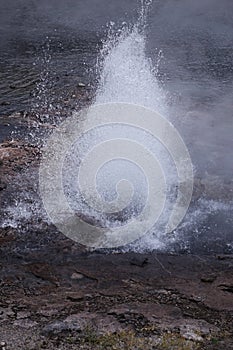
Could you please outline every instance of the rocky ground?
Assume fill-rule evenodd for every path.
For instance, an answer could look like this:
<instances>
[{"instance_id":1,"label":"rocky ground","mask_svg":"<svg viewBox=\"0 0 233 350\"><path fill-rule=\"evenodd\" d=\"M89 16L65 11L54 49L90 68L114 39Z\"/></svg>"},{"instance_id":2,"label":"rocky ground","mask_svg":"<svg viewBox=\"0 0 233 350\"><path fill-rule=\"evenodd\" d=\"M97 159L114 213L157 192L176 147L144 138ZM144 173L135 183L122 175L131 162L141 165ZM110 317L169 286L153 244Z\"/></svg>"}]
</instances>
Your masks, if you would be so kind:
<instances>
[{"instance_id":1,"label":"rocky ground","mask_svg":"<svg viewBox=\"0 0 233 350\"><path fill-rule=\"evenodd\" d=\"M0 177L1 214L6 223L0 228L0 349L24 350L49 349L205 349L213 350L233 349L233 255L197 255L158 253L138 254L134 253L114 254L87 251L82 247L60 234L55 227L35 215L15 225L7 224L7 205L12 202L19 188L24 189L24 193L31 193L36 190L32 184L37 173L40 156L40 149L37 144L24 137L14 136L13 139L9 136L16 125L21 135L29 135L28 131L38 120L23 113L19 113L9 117L1 117ZM41 121L40 131L54 127ZM29 195L28 203L34 211L34 196Z\"/></svg>"}]
</instances>

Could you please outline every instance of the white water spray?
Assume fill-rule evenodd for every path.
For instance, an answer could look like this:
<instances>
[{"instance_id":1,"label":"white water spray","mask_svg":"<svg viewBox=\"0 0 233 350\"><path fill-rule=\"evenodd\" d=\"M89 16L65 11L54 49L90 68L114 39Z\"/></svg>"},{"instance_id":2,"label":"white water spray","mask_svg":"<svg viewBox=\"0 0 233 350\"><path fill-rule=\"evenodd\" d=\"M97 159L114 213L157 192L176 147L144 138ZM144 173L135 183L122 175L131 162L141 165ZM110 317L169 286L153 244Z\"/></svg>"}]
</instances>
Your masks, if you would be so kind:
<instances>
[{"instance_id":1,"label":"white water spray","mask_svg":"<svg viewBox=\"0 0 233 350\"><path fill-rule=\"evenodd\" d=\"M135 104L150 108L166 116L168 115L166 100L166 94L162 87L161 83L158 79L158 70L162 55L161 50L157 54L157 63L154 67L151 61L146 55L146 36L145 32L147 15L152 1L148 2L142 2L142 5L138 21L134 26L130 26L123 24L121 29L115 31L113 22L110 24L107 38L103 43L103 47L101 51L97 66L97 71L100 76L99 85L97 90L95 104L114 102L122 102Z\"/></svg>"},{"instance_id":2,"label":"white water spray","mask_svg":"<svg viewBox=\"0 0 233 350\"><path fill-rule=\"evenodd\" d=\"M103 42L103 46L97 62L97 73L99 76L99 82L94 103L96 105L110 102L129 103L146 107L158 112L164 116L168 117L167 93L163 88L162 83L159 79L159 66L163 56L161 49L157 51L157 58L154 65L151 60L146 54L146 35L147 19L152 0L147 1L141 0L141 6L138 20L133 26L125 23L117 30L114 23L110 22L106 38ZM155 235L153 231L152 233L136 244L135 243L123 249L130 250L139 250L161 248L165 246L164 235L161 237L160 232L157 231ZM152 146L153 142L148 136L141 138L140 132L134 131L134 138L150 146L160 159L163 158L163 164L168 170L169 166L164 151L159 143ZM174 180L174 174L170 172L170 185ZM163 218L159 224L163 225L167 218ZM136 186L135 191L139 190L140 186ZM114 135L112 130L112 137Z\"/></svg>"},{"instance_id":3,"label":"white water spray","mask_svg":"<svg viewBox=\"0 0 233 350\"><path fill-rule=\"evenodd\" d=\"M137 240L146 234L156 235L157 240L175 228L183 218L189 205L192 192L192 166L188 152L179 134L162 114L166 114L166 96L156 75L161 54L159 54L157 67L153 70L151 62L146 55L146 16L150 3L143 4L138 21L133 27L124 25L120 31L114 31L111 23L106 42L104 42L97 68L100 76L99 84L94 103L88 110L67 119L49 140L40 169L40 188L46 209L53 221L61 231L73 239L89 246L101 248L113 248L126 245Z\"/></svg>"}]
</instances>

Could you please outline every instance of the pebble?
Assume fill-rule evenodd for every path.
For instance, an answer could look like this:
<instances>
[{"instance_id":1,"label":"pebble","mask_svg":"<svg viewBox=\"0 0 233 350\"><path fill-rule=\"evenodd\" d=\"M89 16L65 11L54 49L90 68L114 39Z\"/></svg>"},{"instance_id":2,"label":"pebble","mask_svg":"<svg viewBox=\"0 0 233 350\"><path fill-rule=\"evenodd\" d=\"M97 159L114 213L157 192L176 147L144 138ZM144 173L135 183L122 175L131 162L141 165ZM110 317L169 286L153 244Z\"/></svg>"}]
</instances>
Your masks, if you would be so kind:
<instances>
[{"instance_id":1,"label":"pebble","mask_svg":"<svg viewBox=\"0 0 233 350\"><path fill-rule=\"evenodd\" d=\"M71 279L75 280L79 280L83 278L84 276L80 273L75 272L71 275Z\"/></svg>"},{"instance_id":2,"label":"pebble","mask_svg":"<svg viewBox=\"0 0 233 350\"><path fill-rule=\"evenodd\" d=\"M201 281L205 283L213 283L215 281L216 277L215 275L210 275L208 276L203 276L201 277Z\"/></svg>"},{"instance_id":3,"label":"pebble","mask_svg":"<svg viewBox=\"0 0 233 350\"><path fill-rule=\"evenodd\" d=\"M6 347L7 345L5 341L1 341L0 344L0 349L2 350L6 350L7 348Z\"/></svg>"},{"instance_id":4,"label":"pebble","mask_svg":"<svg viewBox=\"0 0 233 350\"><path fill-rule=\"evenodd\" d=\"M0 105L5 106L10 105L10 102L8 101L4 101L0 103L2 104Z\"/></svg>"},{"instance_id":5,"label":"pebble","mask_svg":"<svg viewBox=\"0 0 233 350\"><path fill-rule=\"evenodd\" d=\"M191 340L197 342L203 342L203 338L195 333L190 331L185 333L184 332L183 337L187 340Z\"/></svg>"},{"instance_id":6,"label":"pebble","mask_svg":"<svg viewBox=\"0 0 233 350\"><path fill-rule=\"evenodd\" d=\"M17 317L18 321L20 319L28 319L26 318L30 317L30 313L25 311L21 311L17 312Z\"/></svg>"},{"instance_id":7,"label":"pebble","mask_svg":"<svg viewBox=\"0 0 233 350\"><path fill-rule=\"evenodd\" d=\"M83 294L79 293L69 293L66 297L66 299L74 302L77 301L83 300L84 296Z\"/></svg>"}]
</instances>

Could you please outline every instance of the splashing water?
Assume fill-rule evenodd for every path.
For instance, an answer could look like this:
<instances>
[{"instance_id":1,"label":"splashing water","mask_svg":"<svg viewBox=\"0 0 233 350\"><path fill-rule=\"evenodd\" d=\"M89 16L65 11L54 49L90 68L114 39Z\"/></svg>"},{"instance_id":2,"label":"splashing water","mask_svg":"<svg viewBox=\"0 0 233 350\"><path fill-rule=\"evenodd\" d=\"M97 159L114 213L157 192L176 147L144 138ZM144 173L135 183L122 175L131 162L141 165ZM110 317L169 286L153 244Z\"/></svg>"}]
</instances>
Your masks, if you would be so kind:
<instances>
[{"instance_id":1,"label":"splashing water","mask_svg":"<svg viewBox=\"0 0 233 350\"><path fill-rule=\"evenodd\" d=\"M99 84L96 95L95 104L114 102L125 102L139 105L153 109L164 115L168 115L166 100L166 94L157 78L159 65L162 58L162 52L158 51L156 68L152 66L151 60L146 55L146 38L145 33L147 13L151 2L147 2L146 6L142 6L141 13L138 22L132 27L123 24L122 28L118 30L114 30L114 23L110 23L107 39L104 41L97 67L97 71L100 76Z\"/></svg>"},{"instance_id":2,"label":"splashing water","mask_svg":"<svg viewBox=\"0 0 233 350\"><path fill-rule=\"evenodd\" d=\"M115 24L111 22L108 29L107 37L103 43L103 47L100 53L97 65L97 73L99 76L99 82L94 103L99 104L113 102L122 102L129 103L146 107L156 111L168 118L167 94L159 80L159 66L163 56L162 51L158 50L156 63L153 65L151 59L146 56L146 37L147 17L153 0L147 1L141 0L141 6L138 20L133 26L123 22L121 29L116 30ZM159 143L155 143L148 135L141 136L139 131L130 130L131 134L136 141L141 142L154 152L163 164L165 168L170 169L171 165L167 161L167 156ZM158 232L156 232L156 238L152 231L153 241L153 248L162 248L164 244ZM140 248L135 243L124 249L137 250L146 248L148 242L145 238L139 242ZM141 181L139 178L138 182L134 188L135 192L140 192L140 187ZM174 172L169 172L171 178L166 180L172 184L174 181ZM167 211L158 226L162 226L166 220L165 216L169 215ZM114 137L113 129L110 134ZM118 169L113 169L115 173ZM171 191L169 196L172 197Z\"/></svg>"},{"instance_id":3,"label":"splashing water","mask_svg":"<svg viewBox=\"0 0 233 350\"><path fill-rule=\"evenodd\" d=\"M157 63L154 68L151 61L146 54L146 21L151 1L143 2L137 23L132 26L123 23L120 29L116 31L114 23L110 23L108 30L107 39L103 42L103 46L99 56L96 69L99 76L99 82L93 106L108 103L124 103L142 106L158 112L168 118L167 94L163 89L162 84L158 77L159 65L162 58L162 52L158 51L157 58ZM94 146L111 139L128 138L129 133L132 139L143 145L154 154L165 171L167 184L167 207L160 219L157 230L150 233L154 236L154 248L160 248L164 237L161 233L169 215L176 192L174 184L177 183L177 173L171 158L163 145L146 132L129 126L126 128L114 125L99 129L85 136L74 145L66 158L63 176L64 186L70 205L74 207L77 212L82 212L85 218L94 218L94 222L101 222L104 226L111 227L121 220L125 225L131 217L137 216L138 212L143 207L147 191L146 180L140 172L136 165L122 160L112 161L107 164L103 164L96 177L97 187L105 201L110 202L116 195L116 184L123 179L127 179L134 186L134 194L131 205L125 209L129 215L116 214L116 219L120 216L120 220L114 220L114 216L100 214L85 206L82 201L77 201L77 197L82 198L81 194L74 189L74 185L78 173L70 168L75 164L78 168L76 156L78 152L81 157Z\"/></svg>"},{"instance_id":4,"label":"splashing water","mask_svg":"<svg viewBox=\"0 0 233 350\"><path fill-rule=\"evenodd\" d=\"M161 51L157 51L157 60L154 66L146 54L146 35L147 17L152 1L141 1L142 5L137 23L133 25L123 23L121 28L116 30L114 23L110 23L106 40L103 42L103 46L99 56L96 69L99 76L99 82L94 103L94 105L113 102L136 104L149 108L158 112L169 119L168 94L163 88L162 82L159 78L159 66L163 56ZM189 237L185 236L184 231L192 232L193 229L197 230L198 225L202 224L209 214L214 215L218 213L219 207L224 207L224 211L232 210L232 205L223 204L219 203L218 209L205 199L205 206L201 205L201 209L195 206L191 209L180 228L171 236L164 236L160 230L166 219L169 214L169 209L164 213L159 226L138 242L135 242L124 248L124 251L132 250L140 252L147 250L160 249L165 249L177 241L188 247ZM137 140L146 144L148 148L153 150L166 170L167 180L171 187L172 187L177 179L173 169L172 171L166 155L160 144L152 145L153 141L148 138L148 135L141 137L138 132L134 132L130 130L132 136ZM114 172L114 177L117 177L117 173L121 167L118 163L109 173ZM106 138L116 136L113 130L106 130L105 133ZM168 202L168 208L174 198L174 194L170 190ZM109 186L109 180L103 175L102 186ZM95 134L96 142L105 140ZM137 185L133 188L137 191ZM125 135L122 131L120 135ZM91 142L86 139L86 143ZM137 181L135 172L135 181Z\"/></svg>"}]
</instances>

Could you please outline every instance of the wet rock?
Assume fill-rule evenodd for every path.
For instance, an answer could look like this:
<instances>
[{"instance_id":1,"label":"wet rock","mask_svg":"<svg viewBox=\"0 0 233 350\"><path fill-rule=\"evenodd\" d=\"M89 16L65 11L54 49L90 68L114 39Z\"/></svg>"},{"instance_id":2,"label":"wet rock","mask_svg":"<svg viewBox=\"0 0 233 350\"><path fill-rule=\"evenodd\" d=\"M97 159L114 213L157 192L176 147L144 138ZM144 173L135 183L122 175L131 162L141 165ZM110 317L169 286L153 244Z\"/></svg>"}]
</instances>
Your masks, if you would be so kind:
<instances>
[{"instance_id":1,"label":"wet rock","mask_svg":"<svg viewBox=\"0 0 233 350\"><path fill-rule=\"evenodd\" d=\"M201 281L205 283L213 283L215 281L216 277L216 275L206 275L208 276L203 276L201 277Z\"/></svg>"},{"instance_id":2,"label":"wet rock","mask_svg":"<svg viewBox=\"0 0 233 350\"><path fill-rule=\"evenodd\" d=\"M41 279L42 280L49 282L53 284L58 285L59 283L52 266L48 264L38 263L33 264L33 263L25 266L26 269L36 277Z\"/></svg>"},{"instance_id":3,"label":"wet rock","mask_svg":"<svg viewBox=\"0 0 233 350\"><path fill-rule=\"evenodd\" d=\"M3 172L3 177L7 174L11 174L15 171L20 168L20 169L26 165L33 162L33 161L38 160L38 157L40 153L39 149L37 147L28 144L26 145L19 141L15 140L13 141L6 141L0 144L0 159L2 163L2 165L0 168L2 174Z\"/></svg>"},{"instance_id":4,"label":"wet rock","mask_svg":"<svg viewBox=\"0 0 233 350\"><path fill-rule=\"evenodd\" d=\"M4 101L0 103L0 105L5 106L11 105L10 104L10 102L8 101Z\"/></svg>"},{"instance_id":5,"label":"wet rock","mask_svg":"<svg viewBox=\"0 0 233 350\"><path fill-rule=\"evenodd\" d=\"M130 264L135 266L142 267L146 266L148 263L148 258L140 258L142 259L138 258L133 258L130 262Z\"/></svg>"},{"instance_id":6,"label":"wet rock","mask_svg":"<svg viewBox=\"0 0 233 350\"><path fill-rule=\"evenodd\" d=\"M229 254L221 254L217 256L217 259L220 260L228 260L233 259L233 255Z\"/></svg>"},{"instance_id":7,"label":"wet rock","mask_svg":"<svg viewBox=\"0 0 233 350\"><path fill-rule=\"evenodd\" d=\"M75 293L69 293L66 297L66 299L72 301L72 302L76 302L84 299L84 295L81 293L73 292Z\"/></svg>"},{"instance_id":8,"label":"wet rock","mask_svg":"<svg viewBox=\"0 0 233 350\"><path fill-rule=\"evenodd\" d=\"M233 283L232 285L228 284L222 284L218 286L222 291L226 292L233 293Z\"/></svg>"}]
</instances>

